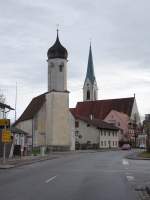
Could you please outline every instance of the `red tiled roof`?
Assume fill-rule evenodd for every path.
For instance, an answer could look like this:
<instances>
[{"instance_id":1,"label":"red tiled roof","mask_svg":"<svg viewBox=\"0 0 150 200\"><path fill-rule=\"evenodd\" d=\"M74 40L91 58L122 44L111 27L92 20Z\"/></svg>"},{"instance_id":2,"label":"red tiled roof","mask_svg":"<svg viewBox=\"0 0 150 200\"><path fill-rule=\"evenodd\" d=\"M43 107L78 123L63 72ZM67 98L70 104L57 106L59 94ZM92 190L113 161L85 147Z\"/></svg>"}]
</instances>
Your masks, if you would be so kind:
<instances>
[{"instance_id":1,"label":"red tiled roof","mask_svg":"<svg viewBox=\"0 0 150 200\"><path fill-rule=\"evenodd\" d=\"M98 119L94 119L90 120L89 118L78 116L76 116L76 120L77 119L87 122L89 124L101 129L114 130L119 130L119 128L118 128L112 124L110 123L108 123Z\"/></svg>"},{"instance_id":2,"label":"red tiled roof","mask_svg":"<svg viewBox=\"0 0 150 200\"><path fill-rule=\"evenodd\" d=\"M111 110L115 110L119 112L121 112L127 114L130 118L132 110L134 101L134 97L130 97L130 98L111 99L102 100L92 101L78 102L76 106L75 110L73 110L74 116L80 116L88 118L92 114L94 118L102 120L106 117Z\"/></svg>"},{"instance_id":3,"label":"red tiled roof","mask_svg":"<svg viewBox=\"0 0 150 200\"><path fill-rule=\"evenodd\" d=\"M45 96L46 96L47 93L54 92L59 92L59 91L51 90L50 92L47 92L40 95L32 99L32 100L25 110L19 118L13 125L15 126L18 122L23 121L30 119L32 119L34 116L40 109L46 100ZM64 90L63 92L68 93L70 92L66 90L65 92ZM63 91L60 91L61 92Z\"/></svg>"},{"instance_id":4,"label":"red tiled roof","mask_svg":"<svg viewBox=\"0 0 150 200\"><path fill-rule=\"evenodd\" d=\"M69 109L73 116L75 116L76 108L69 108Z\"/></svg>"},{"instance_id":5,"label":"red tiled roof","mask_svg":"<svg viewBox=\"0 0 150 200\"><path fill-rule=\"evenodd\" d=\"M32 119L34 116L39 110L45 101L45 95L47 93L42 94L32 99L32 100L23 113L20 117L15 123L14 125L16 125L18 122L23 121L30 119Z\"/></svg>"}]
</instances>

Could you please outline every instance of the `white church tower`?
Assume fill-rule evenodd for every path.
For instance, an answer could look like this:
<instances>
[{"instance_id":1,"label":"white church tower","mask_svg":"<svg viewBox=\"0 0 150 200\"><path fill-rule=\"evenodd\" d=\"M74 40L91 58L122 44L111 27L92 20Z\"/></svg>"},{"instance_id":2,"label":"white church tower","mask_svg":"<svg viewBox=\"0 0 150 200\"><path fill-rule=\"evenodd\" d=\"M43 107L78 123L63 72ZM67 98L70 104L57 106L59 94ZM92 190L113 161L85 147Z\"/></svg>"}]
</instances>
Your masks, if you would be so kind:
<instances>
[{"instance_id":1,"label":"white church tower","mask_svg":"<svg viewBox=\"0 0 150 200\"><path fill-rule=\"evenodd\" d=\"M57 37L55 42L53 46L49 49L47 53L48 59L48 92L46 96L46 130L47 128L46 134L47 132L46 137L47 145L53 150L69 150L70 148L70 143L69 122L69 93L67 90L67 60L68 54L66 48L63 47L59 41L58 30L57 31Z\"/></svg>"},{"instance_id":2,"label":"white church tower","mask_svg":"<svg viewBox=\"0 0 150 200\"><path fill-rule=\"evenodd\" d=\"M87 71L85 80L83 88L83 101L94 101L98 99L98 89L95 76L94 71L93 59L92 54L91 43L90 46L89 53L88 62Z\"/></svg>"}]
</instances>

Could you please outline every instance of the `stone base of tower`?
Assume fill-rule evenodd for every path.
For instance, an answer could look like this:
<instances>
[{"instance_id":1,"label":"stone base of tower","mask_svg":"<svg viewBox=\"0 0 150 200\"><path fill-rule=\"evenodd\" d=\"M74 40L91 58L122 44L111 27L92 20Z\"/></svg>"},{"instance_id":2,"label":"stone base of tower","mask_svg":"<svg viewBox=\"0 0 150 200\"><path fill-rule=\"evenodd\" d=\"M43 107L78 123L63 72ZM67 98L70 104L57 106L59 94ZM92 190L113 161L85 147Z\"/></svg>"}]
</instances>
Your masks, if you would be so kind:
<instances>
[{"instance_id":1,"label":"stone base of tower","mask_svg":"<svg viewBox=\"0 0 150 200\"><path fill-rule=\"evenodd\" d=\"M61 92L51 91L53 92L49 92L46 96L46 145L51 149L49 150L58 151L65 151L70 149L70 140L69 121L69 93L67 92Z\"/></svg>"}]
</instances>

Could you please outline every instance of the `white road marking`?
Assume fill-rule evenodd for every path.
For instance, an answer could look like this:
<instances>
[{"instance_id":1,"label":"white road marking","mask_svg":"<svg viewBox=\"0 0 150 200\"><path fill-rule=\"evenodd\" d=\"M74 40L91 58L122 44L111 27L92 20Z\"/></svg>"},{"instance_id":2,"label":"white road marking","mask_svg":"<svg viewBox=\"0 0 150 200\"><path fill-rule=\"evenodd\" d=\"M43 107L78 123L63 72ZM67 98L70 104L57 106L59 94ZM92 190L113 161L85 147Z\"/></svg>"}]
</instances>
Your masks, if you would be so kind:
<instances>
[{"instance_id":1,"label":"white road marking","mask_svg":"<svg viewBox=\"0 0 150 200\"><path fill-rule=\"evenodd\" d=\"M50 178L45 181L45 183L48 183L56 178L58 176L54 176Z\"/></svg>"},{"instance_id":2,"label":"white road marking","mask_svg":"<svg viewBox=\"0 0 150 200\"><path fill-rule=\"evenodd\" d=\"M129 164L128 160L124 159L122 161L123 166L124 165L129 165Z\"/></svg>"},{"instance_id":3,"label":"white road marking","mask_svg":"<svg viewBox=\"0 0 150 200\"><path fill-rule=\"evenodd\" d=\"M126 176L127 180L130 181L134 181L135 178L132 176Z\"/></svg>"}]
</instances>

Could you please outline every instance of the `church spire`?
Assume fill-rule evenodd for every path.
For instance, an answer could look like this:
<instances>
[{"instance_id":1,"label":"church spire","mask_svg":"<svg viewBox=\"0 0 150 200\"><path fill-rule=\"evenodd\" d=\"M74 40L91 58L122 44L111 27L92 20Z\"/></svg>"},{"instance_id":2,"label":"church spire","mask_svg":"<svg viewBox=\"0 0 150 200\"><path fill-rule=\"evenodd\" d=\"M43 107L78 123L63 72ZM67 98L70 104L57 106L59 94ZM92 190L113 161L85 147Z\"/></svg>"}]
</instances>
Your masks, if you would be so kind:
<instances>
[{"instance_id":1,"label":"church spire","mask_svg":"<svg viewBox=\"0 0 150 200\"><path fill-rule=\"evenodd\" d=\"M98 96L97 92L98 90L95 76L94 69L93 60L92 53L91 42L90 44L89 55L88 60L87 71L85 80L83 88L83 101L93 101L97 100L97 96Z\"/></svg>"},{"instance_id":2,"label":"church spire","mask_svg":"<svg viewBox=\"0 0 150 200\"><path fill-rule=\"evenodd\" d=\"M91 42L90 44L89 55L88 60L88 64L87 68L86 79L84 80L89 79L91 82L92 84L95 80L94 67L93 62L93 58L92 53Z\"/></svg>"}]
</instances>

